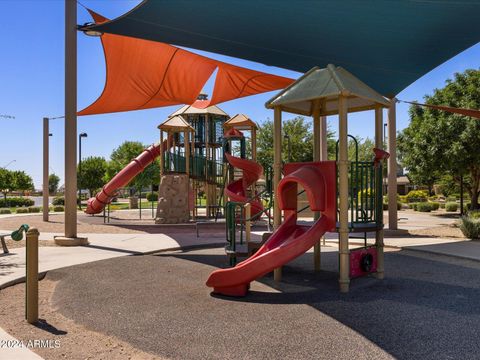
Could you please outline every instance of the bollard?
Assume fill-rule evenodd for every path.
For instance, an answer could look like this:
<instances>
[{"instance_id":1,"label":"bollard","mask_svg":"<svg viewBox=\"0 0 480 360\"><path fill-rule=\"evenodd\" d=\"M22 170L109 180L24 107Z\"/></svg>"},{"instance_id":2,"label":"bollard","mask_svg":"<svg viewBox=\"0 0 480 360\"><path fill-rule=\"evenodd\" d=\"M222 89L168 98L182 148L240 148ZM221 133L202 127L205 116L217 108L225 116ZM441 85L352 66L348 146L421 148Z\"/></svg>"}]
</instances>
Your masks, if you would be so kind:
<instances>
[{"instance_id":1,"label":"bollard","mask_svg":"<svg viewBox=\"0 0 480 360\"><path fill-rule=\"evenodd\" d=\"M28 323L32 324L38 322L38 245L39 233L36 228L30 228L26 235L26 318Z\"/></svg>"}]
</instances>

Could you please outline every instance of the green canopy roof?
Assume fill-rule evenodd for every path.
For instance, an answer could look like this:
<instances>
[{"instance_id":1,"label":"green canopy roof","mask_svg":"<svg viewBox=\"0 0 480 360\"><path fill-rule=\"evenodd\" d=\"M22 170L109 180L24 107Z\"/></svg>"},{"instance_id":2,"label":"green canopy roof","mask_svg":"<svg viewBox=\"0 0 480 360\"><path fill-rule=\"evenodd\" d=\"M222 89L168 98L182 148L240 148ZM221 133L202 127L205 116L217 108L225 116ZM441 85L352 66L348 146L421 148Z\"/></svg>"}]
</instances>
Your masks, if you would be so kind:
<instances>
[{"instance_id":1,"label":"green canopy roof","mask_svg":"<svg viewBox=\"0 0 480 360\"><path fill-rule=\"evenodd\" d=\"M246 0L242 1L192 0L145 0L130 12L112 21L92 27L99 31L164 42L236 57L305 73L314 66L325 67L329 62L343 67L383 95L390 96L395 95L418 78L455 55L480 41L480 27L478 23L480 11L480 1L467 0L457 1L440 0L422 1L391 0L387 1L363 0L325 0L321 1L299 0Z\"/></svg>"}]
</instances>

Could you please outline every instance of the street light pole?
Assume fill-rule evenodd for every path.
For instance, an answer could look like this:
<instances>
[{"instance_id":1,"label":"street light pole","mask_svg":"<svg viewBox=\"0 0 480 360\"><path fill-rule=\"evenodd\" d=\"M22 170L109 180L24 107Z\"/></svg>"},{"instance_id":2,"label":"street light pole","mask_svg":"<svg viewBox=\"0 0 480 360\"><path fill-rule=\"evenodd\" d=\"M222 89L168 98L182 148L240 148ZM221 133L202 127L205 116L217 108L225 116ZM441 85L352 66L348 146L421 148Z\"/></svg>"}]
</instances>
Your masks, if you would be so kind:
<instances>
[{"instance_id":1,"label":"street light pole","mask_svg":"<svg viewBox=\"0 0 480 360\"><path fill-rule=\"evenodd\" d=\"M86 133L80 133L79 136L79 167L78 165L79 170L78 172L79 182L81 185L81 180L82 172L81 168L82 158L82 138L84 138L88 137L88 134ZM82 187L80 184L79 188L80 194L79 192L80 202L79 206L81 210L82 191Z\"/></svg>"},{"instance_id":2,"label":"street light pole","mask_svg":"<svg viewBox=\"0 0 480 360\"><path fill-rule=\"evenodd\" d=\"M49 128L49 118L44 116L43 121L43 191L42 189L43 195L43 221L48 222L49 220L49 135L50 137Z\"/></svg>"}]
</instances>

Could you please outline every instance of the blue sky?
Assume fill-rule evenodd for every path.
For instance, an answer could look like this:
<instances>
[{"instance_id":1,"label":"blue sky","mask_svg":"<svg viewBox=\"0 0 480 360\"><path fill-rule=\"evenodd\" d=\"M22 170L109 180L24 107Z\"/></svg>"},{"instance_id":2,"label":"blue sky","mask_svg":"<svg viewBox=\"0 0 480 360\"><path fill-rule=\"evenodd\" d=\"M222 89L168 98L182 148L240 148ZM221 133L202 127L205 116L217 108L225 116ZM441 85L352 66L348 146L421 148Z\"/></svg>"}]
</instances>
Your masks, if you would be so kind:
<instances>
[{"instance_id":1,"label":"blue sky","mask_svg":"<svg viewBox=\"0 0 480 360\"><path fill-rule=\"evenodd\" d=\"M0 0L0 114L14 115L15 119L0 118L0 168L15 160L8 168L14 170L24 170L32 176L37 188L41 187L42 165L42 118L63 115L64 93L64 0ZM125 113L82 117L78 117L78 132L88 132L88 138L83 141L83 157L96 155L108 158L112 150L125 140L134 140L149 144L158 141L158 131L156 126L178 107L163 108ZM85 36L79 32L78 37L78 105L80 109L88 105L96 99L103 89L105 72L105 65L99 39ZM479 67L480 45L477 44L424 76L399 94L397 98L407 100L421 100L425 94L431 94L433 89L442 87L446 79L451 77L456 72ZM224 103L219 106L229 114L244 113L260 123L273 115L263 104L275 93L269 93ZM50 143L51 154L50 158L51 170L63 179L64 167L64 127L63 120L52 120L50 125L53 136ZM139 0L82 0L84 5L110 18L120 15L137 5ZM349 119L349 133L364 137L373 137L373 114L366 112L351 115ZM289 77L299 77L299 73L218 55L198 52L205 55L241 66ZM398 130L408 125L408 105L398 103ZM91 21L86 10L78 6L78 22L83 23ZM333 116L329 121L335 131L337 122Z\"/></svg>"}]
</instances>

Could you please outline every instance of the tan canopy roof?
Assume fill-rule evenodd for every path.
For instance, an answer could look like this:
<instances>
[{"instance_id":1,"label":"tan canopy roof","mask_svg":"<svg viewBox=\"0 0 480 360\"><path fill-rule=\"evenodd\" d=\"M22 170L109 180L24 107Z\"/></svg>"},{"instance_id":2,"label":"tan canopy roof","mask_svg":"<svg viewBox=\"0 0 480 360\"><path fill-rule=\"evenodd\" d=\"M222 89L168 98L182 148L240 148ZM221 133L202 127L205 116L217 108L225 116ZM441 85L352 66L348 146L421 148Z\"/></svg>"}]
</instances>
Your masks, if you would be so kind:
<instances>
[{"instance_id":1,"label":"tan canopy roof","mask_svg":"<svg viewBox=\"0 0 480 360\"><path fill-rule=\"evenodd\" d=\"M195 106L189 105L184 105L169 116L170 117L172 117L178 115L183 115L204 114L211 114L216 115L227 116L228 118L228 114L226 113L217 106L213 105L203 109L194 107Z\"/></svg>"},{"instance_id":2,"label":"tan canopy roof","mask_svg":"<svg viewBox=\"0 0 480 360\"><path fill-rule=\"evenodd\" d=\"M256 123L247 116L244 114L237 114L224 123L224 128L234 127L235 128L241 130L250 130L251 128L258 129Z\"/></svg>"},{"instance_id":3,"label":"tan canopy roof","mask_svg":"<svg viewBox=\"0 0 480 360\"><path fill-rule=\"evenodd\" d=\"M385 107L389 107L389 101L377 92L350 73L341 67L337 67L331 64L324 68L314 67L300 78L266 103L267 108L281 107L284 111L312 116L314 104L318 104L321 115L331 115L338 114L338 97L341 95L348 97L348 111L351 112L374 109L378 105Z\"/></svg>"},{"instance_id":4,"label":"tan canopy roof","mask_svg":"<svg viewBox=\"0 0 480 360\"><path fill-rule=\"evenodd\" d=\"M188 123L181 115L176 115L178 116L171 117L158 126L159 129L164 131L175 132L189 131L194 132L194 128L190 125Z\"/></svg>"}]
</instances>

